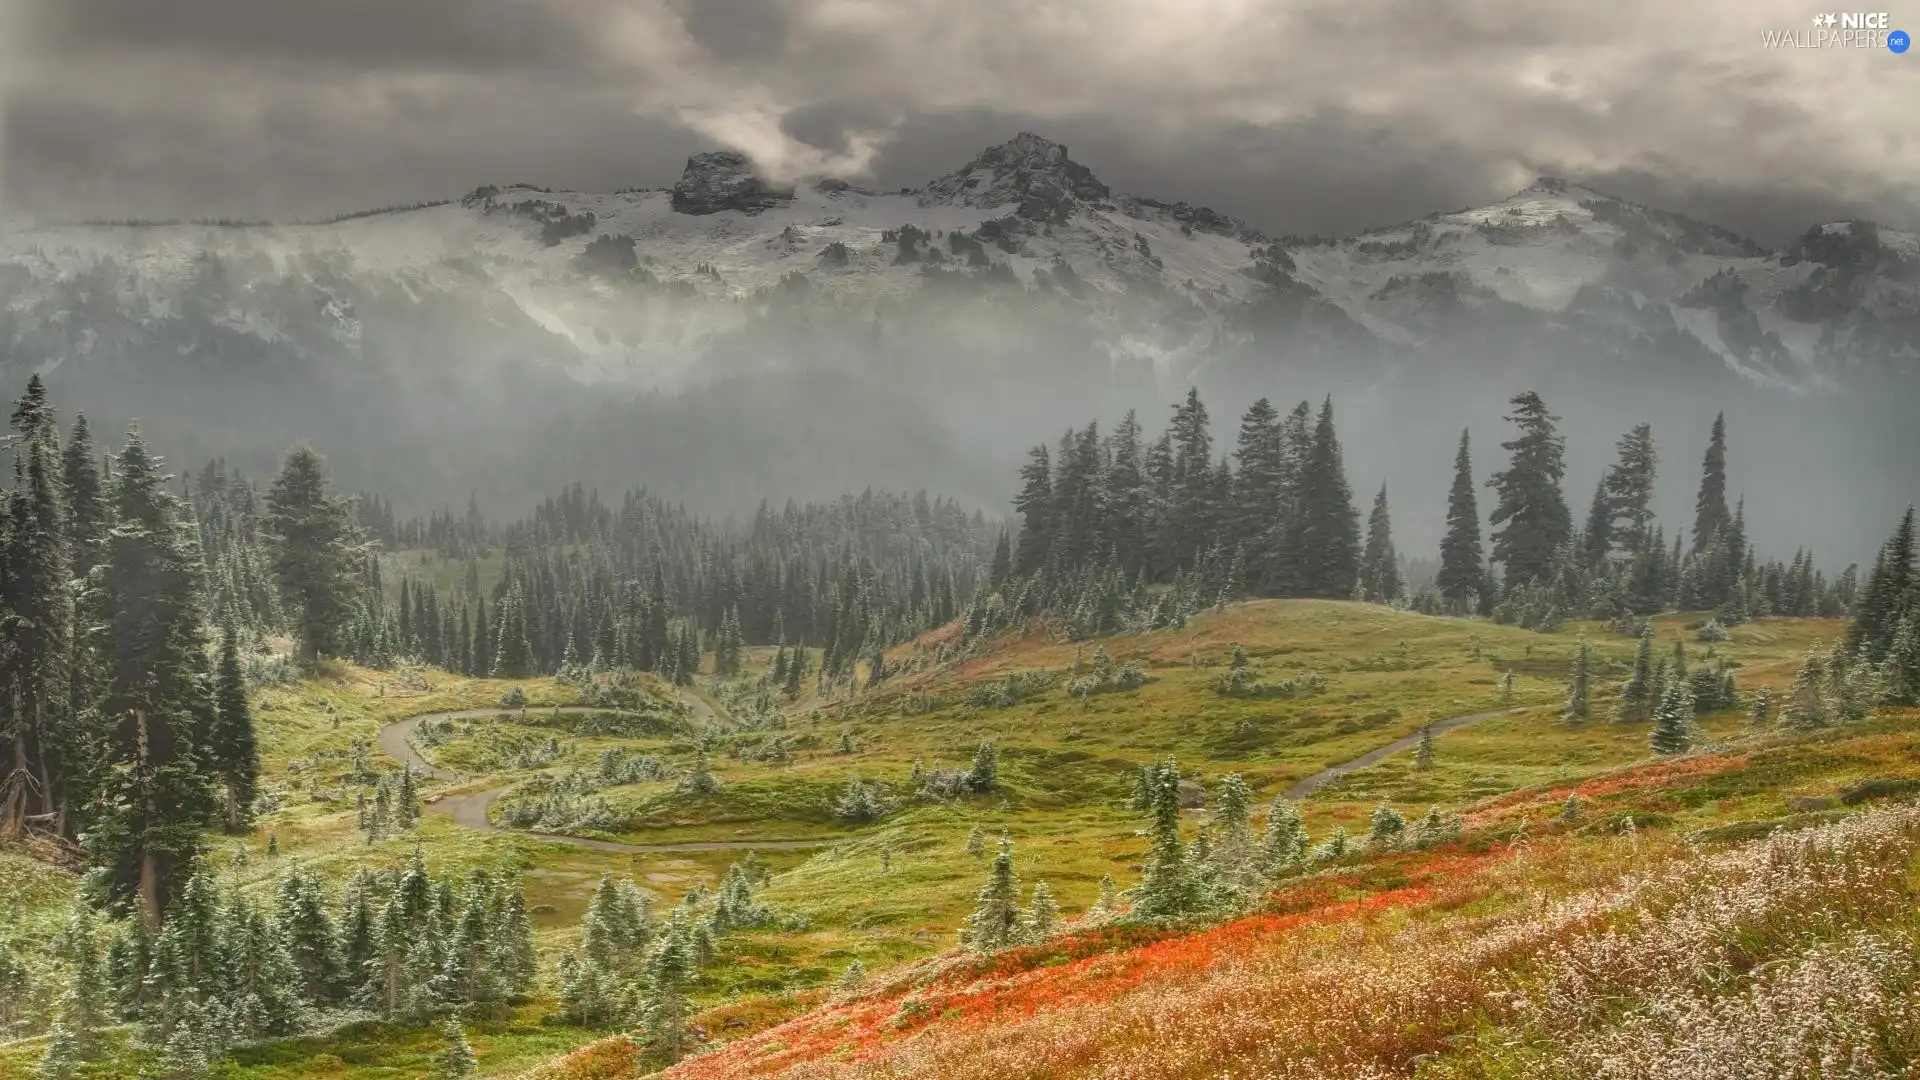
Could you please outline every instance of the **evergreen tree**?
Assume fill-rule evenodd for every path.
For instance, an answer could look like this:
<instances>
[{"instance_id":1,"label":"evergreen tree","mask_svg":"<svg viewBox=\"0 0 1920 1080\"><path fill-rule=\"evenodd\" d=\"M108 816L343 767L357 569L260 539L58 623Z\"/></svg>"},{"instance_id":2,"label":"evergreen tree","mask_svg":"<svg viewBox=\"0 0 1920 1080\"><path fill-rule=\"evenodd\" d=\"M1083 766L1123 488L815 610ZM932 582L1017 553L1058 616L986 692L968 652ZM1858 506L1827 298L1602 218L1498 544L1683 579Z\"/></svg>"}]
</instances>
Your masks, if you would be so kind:
<instances>
[{"instance_id":1,"label":"evergreen tree","mask_svg":"<svg viewBox=\"0 0 1920 1080\"><path fill-rule=\"evenodd\" d=\"M1725 537L1732 524L1727 502L1725 421L1723 411L1717 415L1712 427L1709 446L1704 458L1692 533L1692 550L1696 555L1705 552L1716 537ZM1734 557L1739 557L1740 552L1734 551Z\"/></svg>"},{"instance_id":2,"label":"evergreen tree","mask_svg":"<svg viewBox=\"0 0 1920 1080\"><path fill-rule=\"evenodd\" d=\"M1044 443L1031 448L1028 463L1019 471L1024 487L1014 502L1015 509L1023 517L1014 568L1022 577L1038 571L1053 546L1052 526L1053 498L1049 452Z\"/></svg>"},{"instance_id":3,"label":"evergreen tree","mask_svg":"<svg viewBox=\"0 0 1920 1080\"><path fill-rule=\"evenodd\" d=\"M1604 564L1612 550L1613 534L1613 509L1607 493L1607 478L1604 474L1597 483L1582 536L1587 563L1591 567L1598 568Z\"/></svg>"},{"instance_id":4,"label":"evergreen tree","mask_svg":"<svg viewBox=\"0 0 1920 1080\"><path fill-rule=\"evenodd\" d=\"M276 915L279 940L284 943L288 959L294 970L300 996L312 1004L322 1004L332 1001L350 982L342 955L340 933L326 904L323 886L318 876L304 869L294 869L279 882Z\"/></svg>"},{"instance_id":5,"label":"evergreen tree","mask_svg":"<svg viewBox=\"0 0 1920 1080\"><path fill-rule=\"evenodd\" d=\"M1654 685L1653 628L1650 622L1643 626L1638 645L1633 669L1627 681L1622 685L1615 711L1615 719L1622 722L1636 722L1647 718L1655 704Z\"/></svg>"},{"instance_id":6,"label":"evergreen tree","mask_svg":"<svg viewBox=\"0 0 1920 1080\"><path fill-rule=\"evenodd\" d=\"M1895 531L1882 546L1857 603L1855 617L1847 636L1846 645L1849 652L1863 650L1876 661L1885 656L1903 619L1920 605L1920 578L1915 577L1916 532L1914 507L1908 506Z\"/></svg>"},{"instance_id":7,"label":"evergreen tree","mask_svg":"<svg viewBox=\"0 0 1920 1080\"><path fill-rule=\"evenodd\" d=\"M1518 437L1500 445L1511 454L1509 467L1493 475L1488 484L1498 492L1498 501L1490 519L1497 528L1493 539L1492 558L1503 565L1509 587L1549 577L1571 532L1571 517L1560 488L1564 470L1564 440L1557 431L1556 422L1537 393L1527 391L1510 400L1515 410L1506 418L1520 429Z\"/></svg>"},{"instance_id":8,"label":"evergreen tree","mask_svg":"<svg viewBox=\"0 0 1920 1080\"><path fill-rule=\"evenodd\" d=\"M1360 586L1367 601L1383 604L1393 604L1403 598L1403 587L1398 565L1398 558L1393 541L1386 489L1384 484L1376 497L1368 521L1366 543L1360 571Z\"/></svg>"},{"instance_id":9,"label":"evergreen tree","mask_svg":"<svg viewBox=\"0 0 1920 1080\"><path fill-rule=\"evenodd\" d=\"M34 374L12 414L15 485L5 501L5 530L0 533L0 596L9 617L0 622L0 676L7 688L0 701L0 836L20 836L30 818L51 821L57 833L70 834L68 764L85 752L65 718L70 699L74 617L69 529L57 429L40 375Z\"/></svg>"},{"instance_id":10,"label":"evergreen tree","mask_svg":"<svg viewBox=\"0 0 1920 1080\"><path fill-rule=\"evenodd\" d=\"M997 752L991 740L982 742L964 779L968 789L977 792L987 792L997 789Z\"/></svg>"},{"instance_id":11,"label":"evergreen tree","mask_svg":"<svg viewBox=\"0 0 1920 1080\"><path fill-rule=\"evenodd\" d=\"M1657 471L1657 452L1649 424L1642 423L1620 439L1615 448L1619 459L1608 471L1603 482L1608 509L1611 544L1631 558L1645 552L1651 542L1651 502Z\"/></svg>"},{"instance_id":12,"label":"evergreen tree","mask_svg":"<svg viewBox=\"0 0 1920 1080\"><path fill-rule=\"evenodd\" d=\"M1267 865L1276 869L1290 865L1304 858L1308 845L1308 837L1296 806L1282 797L1276 797L1269 811L1264 854Z\"/></svg>"},{"instance_id":13,"label":"evergreen tree","mask_svg":"<svg viewBox=\"0 0 1920 1080\"><path fill-rule=\"evenodd\" d=\"M1035 885L1022 933L1023 939L1029 942L1042 942L1057 931L1060 921L1060 909L1053 897L1050 887L1044 880Z\"/></svg>"},{"instance_id":14,"label":"evergreen tree","mask_svg":"<svg viewBox=\"0 0 1920 1080\"><path fill-rule=\"evenodd\" d=\"M647 998L644 1027L653 1044L669 1062L677 1061L683 1055L688 1037L687 1018L691 1010L685 988L696 972L693 936L681 922L675 922L662 934L649 953L647 965Z\"/></svg>"},{"instance_id":15,"label":"evergreen tree","mask_svg":"<svg viewBox=\"0 0 1920 1080\"><path fill-rule=\"evenodd\" d=\"M1892 639L1885 661L1885 696L1888 704L1911 706L1920 703L1920 611L1910 610L1900 621Z\"/></svg>"},{"instance_id":16,"label":"evergreen tree","mask_svg":"<svg viewBox=\"0 0 1920 1080\"><path fill-rule=\"evenodd\" d=\"M79 902L54 945L54 956L63 963L65 979L56 1007L49 1045L35 1073L42 1080L68 1080L78 1072L82 1063L97 1057L102 1050L101 1031L109 1022L108 983L99 948L97 927L90 907Z\"/></svg>"},{"instance_id":17,"label":"evergreen tree","mask_svg":"<svg viewBox=\"0 0 1920 1080\"><path fill-rule=\"evenodd\" d=\"M492 652L493 662L491 672L494 677L512 679L527 678L535 673L536 664L528 634L528 623L524 596L517 583L500 601L496 609L497 644Z\"/></svg>"},{"instance_id":18,"label":"evergreen tree","mask_svg":"<svg viewBox=\"0 0 1920 1080\"><path fill-rule=\"evenodd\" d=\"M796 648L788 666L783 691L790 700L796 700L801 692L807 665L805 649Z\"/></svg>"},{"instance_id":19,"label":"evergreen tree","mask_svg":"<svg viewBox=\"0 0 1920 1080\"><path fill-rule=\"evenodd\" d=\"M1472 473L1469 431L1463 430L1456 455L1453 480L1448 499L1447 526L1441 545L1441 564L1436 581L1437 590L1457 610L1465 610L1485 587L1480 525Z\"/></svg>"},{"instance_id":20,"label":"evergreen tree","mask_svg":"<svg viewBox=\"0 0 1920 1080\"><path fill-rule=\"evenodd\" d=\"M160 1061L160 1080L208 1080L211 1043L204 1009L197 1002L189 1001L183 1005L179 1016L165 1040Z\"/></svg>"},{"instance_id":21,"label":"evergreen tree","mask_svg":"<svg viewBox=\"0 0 1920 1080\"><path fill-rule=\"evenodd\" d=\"M1436 749L1436 741L1433 723L1429 722L1420 728L1415 761L1415 768L1421 770L1430 770L1434 765Z\"/></svg>"},{"instance_id":22,"label":"evergreen tree","mask_svg":"<svg viewBox=\"0 0 1920 1080\"><path fill-rule=\"evenodd\" d=\"M1826 726L1831 720L1829 701L1827 659L1817 647L1811 647L1788 692L1788 699L1782 711L1782 719L1789 726L1805 730Z\"/></svg>"},{"instance_id":23,"label":"evergreen tree","mask_svg":"<svg viewBox=\"0 0 1920 1080\"><path fill-rule=\"evenodd\" d=\"M477 1058L465 1036L463 1028L458 1015L450 1015L442 1022L441 1031L444 1047L436 1057L436 1071L441 1080L459 1080L476 1075L478 1071Z\"/></svg>"},{"instance_id":24,"label":"evergreen tree","mask_svg":"<svg viewBox=\"0 0 1920 1080\"><path fill-rule=\"evenodd\" d=\"M1174 408L1170 429L1173 454L1169 511L1163 557L1169 566L1188 566L1214 542L1217 513L1215 476L1208 413L1195 388L1190 388L1185 400Z\"/></svg>"},{"instance_id":25,"label":"evergreen tree","mask_svg":"<svg viewBox=\"0 0 1920 1080\"><path fill-rule=\"evenodd\" d=\"M227 806L227 829L238 833L251 822L260 769L254 722L248 702L244 675L241 668L235 630L230 622L223 626L215 683L213 722L206 744L206 766L224 783Z\"/></svg>"},{"instance_id":26,"label":"evergreen tree","mask_svg":"<svg viewBox=\"0 0 1920 1080\"><path fill-rule=\"evenodd\" d=\"M499 916L492 933L493 948L492 969L498 979L502 992L513 998L526 997L534 988L537 972L537 960L529 911L523 890L516 884L503 890Z\"/></svg>"},{"instance_id":27,"label":"evergreen tree","mask_svg":"<svg viewBox=\"0 0 1920 1080\"><path fill-rule=\"evenodd\" d=\"M106 687L102 711L112 727L105 754L111 769L101 818L87 834L89 850L105 870L110 894L121 904L136 897L147 919L158 924L177 887L187 877L199 845L199 827L213 805L212 792L195 747L196 735L213 719L200 603L201 556L158 467L135 429L117 459L111 490L116 522L103 559L102 605L109 618L102 632Z\"/></svg>"},{"instance_id":28,"label":"evergreen tree","mask_svg":"<svg viewBox=\"0 0 1920 1080\"><path fill-rule=\"evenodd\" d=\"M1215 792L1213 817L1218 831L1217 852L1224 861L1238 864L1253 855L1253 839L1250 822L1253 793L1239 773L1229 773L1222 777Z\"/></svg>"},{"instance_id":29,"label":"evergreen tree","mask_svg":"<svg viewBox=\"0 0 1920 1080\"><path fill-rule=\"evenodd\" d=\"M1352 596L1359 572L1360 543L1358 517L1344 473L1340 444L1335 432L1331 398L1324 401L1313 435L1312 447L1300 474L1297 541L1298 577L1296 588L1301 595L1345 599Z\"/></svg>"},{"instance_id":30,"label":"evergreen tree","mask_svg":"<svg viewBox=\"0 0 1920 1080\"><path fill-rule=\"evenodd\" d=\"M1654 725L1649 737L1652 749L1658 754L1675 754L1684 752L1691 747L1694 735L1694 703L1690 692L1685 683L1679 680L1670 681L1662 698L1654 713Z\"/></svg>"},{"instance_id":31,"label":"evergreen tree","mask_svg":"<svg viewBox=\"0 0 1920 1080\"><path fill-rule=\"evenodd\" d=\"M256 911L244 898L234 898L222 919L223 964L219 978L217 1017L221 1033L234 1039L253 1040L272 1035L285 1035L298 1029L304 1018L304 1006L296 990L297 970L276 925Z\"/></svg>"},{"instance_id":32,"label":"evergreen tree","mask_svg":"<svg viewBox=\"0 0 1920 1080\"><path fill-rule=\"evenodd\" d=\"M987 882L977 894L975 910L968 917L960 935L961 943L977 953L991 953L1022 942L1023 926L1019 900L1020 886L1014 870L1012 841L1002 836Z\"/></svg>"},{"instance_id":33,"label":"evergreen tree","mask_svg":"<svg viewBox=\"0 0 1920 1080\"><path fill-rule=\"evenodd\" d=\"M274 539L273 570L293 624L299 662L310 665L322 655L337 654L340 648L341 634L352 618L359 591L356 570L360 560L360 534L353 521L350 502L330 496L324 460L312 450L303 446L291 450L267 495L267 513L261 524Z\"/></svg>"},{"instance_id":34,"label":"evergreen tree","mask_svg":"<svg viewBox=\"0 0 1920 1080\"><path fill-rule=\"evenodd\" d=\"M1177 764L1170 760L1148 768L1143 774L1145 801L1150 823L1149 828L1150 846L1145 873L1133 911L1135 916L1147 919L1178 917L1194 913L1201 905L1200 890L1190 871L1180 832L1180 779Z\"/></svg>"},{"instance_id":35,"label":"evergreen tree","mask_svg":"<svg viewBox=\"0 0 1920 1080\"><path fill-rule=\"evenodd\" d=\"M87 418L82 414L76 416L62 454L62 478L67 507L67 536L74 577L83 579L98 562L111 521L99 470L99 452L93 440Z\"/></svg>"},{"instance_id":36,"label":"evergreen tree","mask_svg":"<svg viewBox=\"0 0 1920 1080\"><path fill-rule=\"evenodd\" d=\"M1567 703L1563 711L1563 718L1570 721L1589 718L1591 711L1591 647L1584 630L1578 637L1570 669Z\"/></svg>"},{"instance_id":37,"label":"evergreen tree","mask_svg":"<svg viewBox=\"0 0 1920 1080\"><path fill-rule=\"evenodd\" d=\"M1279 412L1263 397L1243 414L1235 456L1240 464L1233 483L1233 540L1257 552L1250 575L1256 592L1264 590L1269 576L1267 545L1270 533L1284 517L1288 480Z\"/></svg>"},{"instance_id":38,"label":"evergreen tree","mask_svg":"<svg viewBox=\"0 0 1920 1080\"><path fill-rule=\"evenodd\" d=\"M1107 440L1107 466L1103 474L1101 500L1106 516L1106 537L1123 573L1139 574L1145 565L1150 508L1139 422L1135 411L1129 410Z\"/></svg>"},{"instance_id":39,"label":"evergreen tree","mask_svg":"<svg viewBox=\"0 0 1920 1080\"><path fill-rule=\"evenodd\" d=\"M648 913L649 903L630 879L617 879L610 874L603 874L588 907L583 923L583 950L588 960L608 970L624 970L643 954L652 934Z\"/></svg>"},{"instance_id":40,"label":"evergreen tree","mask_svg":"<svg viewBox=\"0 0 1920 1080\"><path fill-rule=\"evenodd\" d=\"M855 992L864 985L866 978L866 969L857 956L849 964L836 984L836 990L842 994L849 994Z\"/></svg>"},{"instance_id":41,"label":"evergreen tree","mask_svg":"<svg viewBox=\"0 0 1920 1080\"><path fill-rule=\"evenodd\" d=\"M1370 816L1369 846L1378 850L1392 850L1400 846L1406 837L1407 825L1405 817L1384 800L1375 808Z\"/></svg>"},{"instance_id":42,"label":"evergreen tree","mask_svg":"<svg viewBox=\"0 0 1920 1080\"><path fill-rule=\"evenodd\" d=\"M404 830L413 829L419 822L419 798L418 789L409 763L403 763L392 802L391 810L394 824L398 828Z\"/></svg>"}]
</instances>

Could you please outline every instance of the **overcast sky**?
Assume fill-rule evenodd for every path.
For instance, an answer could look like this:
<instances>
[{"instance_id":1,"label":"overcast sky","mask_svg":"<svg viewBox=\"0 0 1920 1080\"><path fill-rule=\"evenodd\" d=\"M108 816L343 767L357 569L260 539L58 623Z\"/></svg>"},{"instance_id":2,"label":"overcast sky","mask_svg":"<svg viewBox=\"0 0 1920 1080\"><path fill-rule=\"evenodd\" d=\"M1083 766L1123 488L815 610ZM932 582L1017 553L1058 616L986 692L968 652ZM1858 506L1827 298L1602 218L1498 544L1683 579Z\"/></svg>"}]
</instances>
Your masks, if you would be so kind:
<instances>
[{"instance_id":1,"label":"overcast sky","mask_svg":"<svg viewBox=\"0 0 1920 1080\"><path fill-rule=\"evenodd\" d=\"M1613 0L1607 3L1468 0L4 0L0 0L0 92L5 98L0 206L44 218L147 216L304 217L458 194L486 182L528 182L593 190L672 183L688 153L726 145L747 151L770 173L827 172L890 187L923 182L1025 128L1064 142L1107 183L1124 190L1209 204L1274 232L1336 233L1497 199L1546 172L1707 217L1778 244L1813 220L1859 216L1920 228L1920 50L1766 51L1762 29L1811 29L1806 0Z\"/></svg>"}]
</instances>

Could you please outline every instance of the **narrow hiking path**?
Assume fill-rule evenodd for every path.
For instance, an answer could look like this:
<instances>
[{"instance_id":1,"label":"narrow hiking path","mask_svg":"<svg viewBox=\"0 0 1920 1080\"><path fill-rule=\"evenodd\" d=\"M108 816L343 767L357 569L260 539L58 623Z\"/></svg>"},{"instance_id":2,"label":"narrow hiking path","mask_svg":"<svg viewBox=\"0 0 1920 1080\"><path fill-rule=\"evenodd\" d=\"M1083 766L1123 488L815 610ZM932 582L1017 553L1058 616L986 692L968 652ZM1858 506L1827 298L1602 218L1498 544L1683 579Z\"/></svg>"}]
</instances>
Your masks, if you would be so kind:
<instances>
[{"instance_id":1,"label":"narrow hiking path","mask_svg":"<svg viewBox=\"0 0 1920 1080\"><path fill-rule=\"evenodd\" d=\"M1420 732L1416 732L1348 761L1332 766L1293 784L1284 793L1286 798L1295 800L1307 797L1324 785L1350 773L1373 765L1393 755L1417 747L1421 737ZM1482 720L1526 711L1530 706L1519 706L1452 717L1432 722L1434 735Z\"/></svg>"},{"instance_id":2,"label":"narrow hiking path","mask_svg":"<svg viewBox=\"0 0 1920 1080\"><path fill-rule=\"evenodd\" d=\"M677 843L635 844L524 830L500 830L489 821L488 809L514 785L509 781L476 791L446 794L425 805L426 812L451 818L457 825L481 831L500 831L592 850L631 854L740 850L793 850L829 846L837 840L694 841ZM484 708L441 712L405 718L385 726L378 731L378 745L389 757L439 781L457 784L460 776L436 766L421 754L411 738L422 723L459 719L593 713L610 710L579 705L523 709ZM682 695L697 716L711 722L719 716L707 702L691 693Z\"/></svg>"}]
</instances>

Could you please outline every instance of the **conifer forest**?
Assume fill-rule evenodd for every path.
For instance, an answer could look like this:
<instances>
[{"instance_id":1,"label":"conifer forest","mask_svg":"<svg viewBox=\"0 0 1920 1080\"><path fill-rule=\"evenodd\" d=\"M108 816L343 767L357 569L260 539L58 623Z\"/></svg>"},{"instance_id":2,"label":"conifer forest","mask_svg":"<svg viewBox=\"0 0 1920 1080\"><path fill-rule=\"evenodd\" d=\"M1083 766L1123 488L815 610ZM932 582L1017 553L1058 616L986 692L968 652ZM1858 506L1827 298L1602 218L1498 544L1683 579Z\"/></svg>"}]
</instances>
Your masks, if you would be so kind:
<instances>
[{"instance_id":1,"label":"conifer forest","mask_svg":"<svg viewBox=\"0 0 1920 1080\"><path fill-rule=\"evenodd\" d=\"M1523 843L1581 863L1550 886L1569 911L1625 887L1626 950L1659 950L1660 919L1786 858L1802 893L1762 897L1716 932L1756 940L1781 972L1740 991L1749 1010L1796 979L1846 979L1898 1002L1912 965L1910 756L1920 695L1920 595L1913 510L1889 507L1891 533L1865 570L1770 547L1727 478L1740 433L1711 416L1690 520L1662 521L1652 503L1664 455L1647 423L1622 433L1584 511L1569 502L1561 419L1536 392L1514 393L1501 430L1459 433L1434 551L1397 543L1390 490L1348 475L1336 401L1253 404L1222 434L1193 390L1154 429L1133 412L1030 448L998 511L930 493L866 491L711 520L638 487L613 496L574 483L507 520L467 503L410 517L379 494L337 491L322 450L296 445L273 476L162 460L137 426L106 437L32 379L12 407L0 567L7 694L0 701L0 878L16 913L0 940L0 1068L21 1076L290 1077L366 1067L371 1075L678 1076L812 1075L843 1046L863 1047L856 1072L974 1075L966 1055L1003 1056L1074 1013L1105 1034L1072 1038L1073 1072L1130 1050L1132 1010L1225 1007L1248 1029L1186 1036L1202 1054L1275 1054L1235 1041L1301 1021L1240 1002L1265 976L1192 956L1248 950L1332 986L1353 982L1282 926L1304 916L1404 956L1375 966L1381 1008L1403 1009L1393 978L1484 980L1523 960L1445 957L1448 902L1496 891ZM1601 1018L1554 1020L1569 1049L1461 1037L1451 998L1351 1053L1389 1055L1445 1038L1448 1075L1579 1074L1610 1055L1681 1054L1703 1020L1624 1030ZM1841 1028L1796 1028L1792 1050L1897 1062L1917 1042L1911 1012L1865 995ZM1488 916L1527 951L1599 948L1580 919L1522 906ZM1743 1038L1758 1031L1713 989L1681 982L1661 999ZM1829 887L1853 891L1840 923L1803 924L1795 913ZM1603 993L1635 1000L1647 989L1618 972ZM1538 1019L1498 1012L1497 1031L1533 1031ZM1561 977L1525 966L1529 995Z\"/></svg>"}]
</instances>

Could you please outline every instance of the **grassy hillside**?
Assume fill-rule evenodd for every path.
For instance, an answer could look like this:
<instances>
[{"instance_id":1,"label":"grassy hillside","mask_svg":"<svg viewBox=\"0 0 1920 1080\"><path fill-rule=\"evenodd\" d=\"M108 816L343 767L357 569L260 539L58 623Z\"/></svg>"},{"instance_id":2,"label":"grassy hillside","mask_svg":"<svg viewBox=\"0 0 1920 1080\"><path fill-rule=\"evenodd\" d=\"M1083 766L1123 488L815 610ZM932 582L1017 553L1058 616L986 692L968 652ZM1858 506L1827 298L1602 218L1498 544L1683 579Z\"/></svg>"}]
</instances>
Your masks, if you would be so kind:
<instances>
[{"instance_id":1,"label":"grassy hillside","mask_svg":"<svg viewBox=\"0 0 1920 1080\"><path fill-rule=\"evenodd\" d=\"M1920 733L1901 715L1811 736L1749 731L1738 713L1701 717L1706 746L1691 756L1649 762L1647 726L1614 724L1602 715L1636 643L1587 625L1596 660L1596 719L1570 726L1559 719L1577 625L1553 635L1346 602L1264 601L1230 606L1174 631L1072 644L1044 632L1005 639L949 668L927 662L939 635L888 652L889 679L848 699L756 702L769 652L755 650L744 683L701 682L683 706L659 683L640 687L660 723L609 730L602 717L551 709L576 702L576 688L544 679L517 684L528 707L460 721L421 752L458 779L425 784L428 811L415 830L370 843L356 826L357 768L396 769L377 744L381 727L408 717L497 706L513 683L331 666L314 678L256 689L266 789L280 804L245 837L214 837L209 857L235 887L265 891L286 866L310 866L337 884L363 866L397 867L417 845L436 873L487 867L523 881L551 989L553 960L578 941L580 916L602 872L630 875L667 907L748 854L774 873L759 895L778 919L725 937L692 988L706 1039L727 1046L680 1068L691 1075L967 1075L968 1060L996 1062L992 1075L1079 1075L1153 1046L1222 1054L1247 1032L1195 1044L1141 1034L1147 1017L1171 1008L1210 1032L1223 995L1254 994L1284 1012L1283 983L1336 985L1365 966L1337 954L1426 956L1377 977L1478 984L1508 978L1499 956L1469 970L1447 957L1532 924L1547 899L1606 894L1634 875L1686 875L1737 846L1759 821L1810 824L1872 805L1791 808L1792 798L1829 798L1859 781L1920 773ZM969 835L1010 836L1024 881L1048 881L1070 920L1093 905L1102 875L1135 884L1148 846L1128 799L1139 767L1171 756L1202 790L1239 772L1261 800L1448 717L1491 714L1438 736L1431 769L1402 752L1328 783L1300 802L1309 835L1366 834L1368 817L1384 799L1412 818L1432 806L1466 812L1466 841L1433 852L1348 857L1282 883L1261 914L1193 934L1089 922L1058 940L980 962L950 949L988 868ZM461 793L530 790L611 750L656 756L677 777L704 752L720 790L690 796L671 778L600 789L620 826L581 834L628 848L582 848L557 837L466 827L444 812ZM440 1045L433 1032L358 1022L333 1034L242 1049L214 1068L228 1078L419 1077ZM572 1078L634 1076L644 1067L631 1044L552 1020L552 995L471 1021L484 1075L514 1075L572 1049L540 1074ZM1656 621L1661 650L1683 641L1689 665L1727 662L1742 692L1788 684L1808 646L1843 630L1820 620L1765 620L1709 647L1677 616ZM1380 1062L1479 1044L1456 1039L1474 1026L1538 1035L1480 999L1449 999L1402 1017L1409 1034L1378 1042ZM0 897L19 915L0 935L31 946L57 926L72 893L63 873L0 851ZM916 797L929 772L967 769L983 739L998 748L997 789L945 799ZM1910 858L1911 822L1876 819L1877 865ZM850 822L834 808L853 780L879 790L885 816ZM1272 697L1219 693L1237 644ZM26 1075L45 1041L0 1045L0 1076ZM1145 676L1137 687L1081 692L1098 665ZM854 999L831 989L854 959L875 975ZM92 1075L132 1075L149 1059L131 1048ZM1525 1059L1491 1056L1481 1075L1531 1075ZM1823 940L1894 918L1866 907ZM681 844L728 845L716 850L635 850ZM1783 949L1813 948L1796 929ZM1562 815L1571 792L1585 807Z\"/></svg>"}]
</instances>

